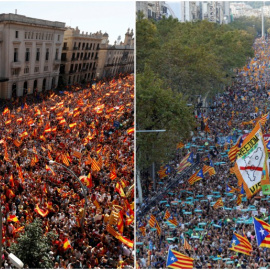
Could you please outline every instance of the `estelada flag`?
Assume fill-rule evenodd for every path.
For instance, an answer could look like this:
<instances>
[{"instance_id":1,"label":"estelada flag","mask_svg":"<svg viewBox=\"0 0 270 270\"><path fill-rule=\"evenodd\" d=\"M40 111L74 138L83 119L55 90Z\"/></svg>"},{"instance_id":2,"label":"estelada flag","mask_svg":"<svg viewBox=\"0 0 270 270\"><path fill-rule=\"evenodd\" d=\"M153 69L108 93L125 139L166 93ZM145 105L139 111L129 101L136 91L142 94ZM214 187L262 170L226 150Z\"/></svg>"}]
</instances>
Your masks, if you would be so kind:
<instances>
[{"instance_id":1,"label":"estelada flag","mask_svg":"<svg viewBox=\"0 0 270 270\"><path fill-rule=\"evenodd\" d=\"M34 211L43 217L45 217L49 214L49 210L44 210L38 207L40 206L37 204L36 205Z\"/></svg>"},{"instance_id":2,"label":"estelada flag","mask_svg":"<svg viewBox=\"0 0 270 270\"><path fill-rule=\"evenodd\" d=\"M9 215L7 219L8 222L19 222L19 221L16 215Z\"/></svg>"},{"instance_id":3,"label":"estelada flag","mask_svg":"<svg viewBox=\"0 0 270 270\"><path fill-rule=\"evenodd\" d=\"M168 255L166 265L166 267L178 269L192 269L193 267L193 261L194 259L187 256L177 251L170 249L169 248Z\"/></svg>"},{"instance_id":4,"label":"estelada flag","mask_svg":"<svg viewBox=\"0 0 270 270\"><path fill-rule=\"evenodd\" d=\"M71 245L68 239L66 238L63 243L63 249L66 250L72 247L71 246Z\"/></svg>"},{"instance_id":5,"label":"estelada flag","mask_svg":"<svg viewBox=\"0 0 270 270\"><path fill-rule=\"evenodd\" d=\"M263 194L266 195L270 194L269 170L268 159L268 152L263 138L263 134L259 122L258 122L255 127L248 135L244 140L242 146L239 151L237 155L237 159L235 163L234 170L235 174L238 179L238 186L243 185L248 199L258 192L263 188Z\"/></svg>"}]
</instances>

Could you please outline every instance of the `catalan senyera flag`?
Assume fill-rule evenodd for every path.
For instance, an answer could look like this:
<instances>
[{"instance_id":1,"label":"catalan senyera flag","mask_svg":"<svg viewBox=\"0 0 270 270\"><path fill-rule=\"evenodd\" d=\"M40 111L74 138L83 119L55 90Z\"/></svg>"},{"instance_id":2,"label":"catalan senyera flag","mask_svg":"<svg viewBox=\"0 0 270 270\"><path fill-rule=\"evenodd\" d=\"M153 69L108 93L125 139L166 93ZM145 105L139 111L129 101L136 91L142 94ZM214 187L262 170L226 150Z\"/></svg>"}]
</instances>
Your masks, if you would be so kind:
<instances>
[{"instance_id":1,"label":"catalan senyera flag","mask_svg":"<svg viewBox=\"0 0 270 270\"><path fill-rule=\"evenodd\" d=\"M151 226L149 227L155 228L156 219L154 215L151 215L150 217L150 221L149 219L148 224Z\"/></svg>"},{"instance_id":2,"label":"catalan senyera flag","mask_svg":"<svg viewBox=\"0 0 270 270\"><path fill-rule=\"evenodd\" d=\"M101 168L99 167L97 162L93 157L91 165L91 169L94 171L100 171Z\"/></svg>"},{"instance_id":3,"label":"catalan senyera flag","mask_svg":"<svg viewBox=\"0 0 270 270\"><path fill-rule=\"evenodd\" d=\"M257 243L259 247L263 247L270 248L270 225L262 220L255 217L253 217L254 228L256 235Z\"/></svg>"},{"instance_id":4,"label":"catalan senyera flag","mask_svg":"<svg viewBox=\"0 0 270 270\"><path fill-rule=\"evenodd\" d=\"M157 232L160 237L161 234L161 229L157 221L156 222L156 226Z\"/></svg>"},{"instance_id":5,"label":"catalan senyera flag","mask_svg":"<svg viewBox=\"0 0 270 270\"><path fill-rule=\"evenodd\" d=\"M177 168L178 173L181 173L184 169L188 167L192 164L193 164L193 152L190 152L190 153L186 155L180 163L178 169Z\"/></svg>"},{"instance_id":6,"label":"catalan senyera flag","mask_svg":"<svg viewBox=\"0 0 270 270\"><path fill-rule=\"evenodd\" d=\"M110 174L110 179L113 180L117 178L117 174L115 170L113 170Z\"/></svg>"},{"instance_id":7,"label":"catalan senyera flag","mask_svg":"<svg viewBox=\"0 0 270 270\"><path fill-rule=\"evenodd\" d=\"M187 250L193 250L189 243L187 242L185 238L184 239L184 249Z\"/></svg>"},{"instance_id":8,"label":"catalan senyera flag","mask_svg":"<svg viewBox=\"0 0 270 270\"><path fill-rule=\"evenodd\" d=\"M193 267L193 261L194 259L187 256L177 251L170 249L169 248L168 255L166 265L166 267L178 269L192 269Z\"/></svg>"},{"instance_id":9,"label":"catalan senyera flag","mask_svg":"<svg viewBox=\"0 0 270 270\"><path fill-rule=\"evenodd\" d=\"M44 210L39 207L39 204L36 204L34 211L40 215L40 216L45 217L49 214L49 210Z\"/></svg>"},{"instance_id":10,"label":"catalan senyera flag","mask_svg":"<svg viewBox=\"0 0 270 270\"><path fill-rule=\"evenodd\" d=\"M269 169L268 158L268 154L266 146L263 138L263 134L260 126L260 122L258 122L255 127L248 135L244 140L242 146L239 151L237 155L237 159L234 166L234 171L236 176L238 180L238 186L243 185L248 199L261 190L262 187L263 191L263 194L266 195L270 194Z\"/></svg>"},{"instance_id":11,"label":"catalan senyera flag","mask_svg":"<svg viewBox=\"0 0 270 270\"><path fill-rule=\"evenodd\" d=\"M122 187L120 183L118 182L117 182L115 187L115 191L117 191L120 195L122 197L126 197L126 196Z\"/></svg>"},{"instance_id":12,"label":"catalan senyera flag","mask_svg":"<svg viewBox=\"0 0 270 270\"><path fill-rule=\"evenodd\" d=\"M15 223L19 222L19 221L16 215L10 215L7 217L7 221L10 222L17 222Z\"/></svg>"},{"instance_id":13,"label":"catalan senyera flag","mask_svg":"<svg viewBox=\"0 0 270 270\"><path fill-rule=\"evenodd\" d=\"M62 153L64 154L61 155L63 164L67 166L68 168L70 164L66 154Z\"/></svg>"},{"instance_id":14,"label":"catalan senyera flag","mask_svg":"<svg viewBox=\"0 0 270 270\"><path fill-rule=\"evenodd\" d=\"M239 205L240 205L242 201L242 197L243 195L242 194L238 194L236 204Z\"/></svg>"},{"instance_id":15,"label":"catalan senyera flag","mask_svg":"<svg viewBox=\"0 0 270 270\"><path fill-rule=\"evenodd\" d=\"M230 247L229 249L234 251L237 252L245 254L251 257L252 247L250 243L246 237L247 236L242 236L236 233L234 233L233 236L233 238L231 242Z\"/></svg>"},{"instance_id":16,"label":"catalan senyera flag","mask_svg":"<svg viewBox=\"0 0 270 270\"><path fill-rule=\"evenodd\" d=\"M144 237L146 234L146 227L142 226L140 227L139 228L139 229Z\"/></svg>"},{"instance_id":17,"label":"catalan senyera flag","mask_svg":"<svg viewBox=\"0 0 270 270\"><path fill-rule=\"evenodd\" d=\"M269 113L268 113L264 115L263 115L259 121L260 121L262 125L265 125L266 122L269 118Z\"/></svg>"},{"instance_id":18,"label":"catalan senyera flag","mask_svg":"<svg viewBox=\"0 0 270 270\"><path fill-rule=\"evenodd\" d=\"M215 167L204 165L203 168L203 175L204 175L208 172L210 176L212 176L216 174L216 172L214 168Z\"/></svg>"},{"instance_id":19,"label":"catalan senyera flag","mask_svg":"<svg viewBox=\"0 0 270 270\"><path fill-rule=\"evenodd\" d=\"M66 250L70 248L71 248L71 246L70 241L66 238L63 243L63 249Z\"/></svg>"},{"instance_id":20,"label":"catalan senyera flag","mask_svg":"<svg viewBox=\"0 0 270 270\"><path fill-rule=\"evenodd\" d=\"M224 206L222 199L223 198L219 198L213 206L213 207L215 210L219 208Z\"/></svg>"},{"instance_id":21,"label":"catalan senyera flag","mask_svg":"<svg viewBox=\"0 0 270 270\"><path fill-rule=\"evenodd\" d=\"M164 216L164 219L168 219L171 215L168 210L167 208Z\"/></svg>"},{"instance_id":22,"label":"catalan senyera flag","mask_svg":"<svg viewBox=\"0 0 270 270\"><path fill-rule=\"evenodd\" d=\"M73 151L72 155L79 159L81 159L82 155L82 153L78 151Z\"/></svg>"},{"instance_id":23,"label":"catalan senyera flag","mask_svg":"<svg viewBox=\"0 0 270 270\"><path fill-rule=\"evenodd\" d=\"M237 154L242 145L243 141L242 137L240 137L235 145L231 147L230 151L228 152L228 156L231 162L233 163L236 159Z\"/></svg>"},{"instance_id":24,"label":"catalan senyera flag","mask_svg":"<svg viewBox=\"0 0 270 270\"><path fill-rule=\"evenodd\" d=\"M182 149L185 145L183 142L179 142L177 145L177 149Z\"/></svg>"}]
</instances>

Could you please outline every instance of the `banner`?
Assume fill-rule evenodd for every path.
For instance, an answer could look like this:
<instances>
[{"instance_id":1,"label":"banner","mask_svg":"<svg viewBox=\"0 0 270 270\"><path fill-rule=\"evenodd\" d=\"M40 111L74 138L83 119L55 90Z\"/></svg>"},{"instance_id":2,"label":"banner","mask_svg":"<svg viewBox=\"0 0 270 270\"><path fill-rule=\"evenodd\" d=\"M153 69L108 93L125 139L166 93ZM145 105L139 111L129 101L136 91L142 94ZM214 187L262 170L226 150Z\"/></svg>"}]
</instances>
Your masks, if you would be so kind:
<instances>
[{"instance_id":1,"label":"banner","mask_svg":"<svg viewBox=\"0 0 270 270\"><path fill-rule=\"evenodd\" d=\"M242 182L247 196L247 198L250 198L259 191L261 190L261 186L264 186L263 190L263 194L266 195L270 190L269 175L268 154L264 140L261 128L258 122L255 127L245 139L237 155L237 159L234 168L234 172L238 179L238 185L241 186Z\"/></svg>"}]
</instances>

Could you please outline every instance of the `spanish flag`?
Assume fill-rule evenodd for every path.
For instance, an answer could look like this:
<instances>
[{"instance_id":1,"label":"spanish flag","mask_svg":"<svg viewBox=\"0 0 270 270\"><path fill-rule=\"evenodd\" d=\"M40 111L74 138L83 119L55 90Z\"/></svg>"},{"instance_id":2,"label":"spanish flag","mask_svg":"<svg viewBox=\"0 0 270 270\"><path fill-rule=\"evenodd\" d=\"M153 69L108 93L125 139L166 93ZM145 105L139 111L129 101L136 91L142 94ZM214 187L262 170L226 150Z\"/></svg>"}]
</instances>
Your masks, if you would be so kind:
<instances>
[{"instance_id":1,"label":"spanish flag","mask_svg":"<svg viewBox=\"0 0 270 270\"><path fill-rule=\"evenodd\" d=\"M17 140L16 138L14 141L13 139L13 142L16 147L20 147L20 146L22 142Z\"/></svg>"},{"instance_id":2,"label":"spanish flag","mask_svg":"<svg viewBox=\"0 0 270 270\"><path fill-rule=\"evenodd\" d=\"M5 123L5 125L9 125L11 122L11 120L7 120Z\"/></svg>"},{"instance_id":3,"label":"spanish flag","mask_svg":"<svg viewBox=\"0 0 270 270\"><path fill-rule=\"evenodd\" d=\"M45 217L49 214L49 210L44 210L38 207L40 206L37 204L36 205L34 211L43 217Z\"/></svg>"},{"instance_id":4,"label":"spanish flag","mask_svg":"<svg viewBox=\"0 0 270 270\"><path fill-rule=\"evenodd\" d=\"M117 174L115 170L113 170L110 174L110 179L113 180L117 178Z\"/></svg>"},{"instance_id":5,"label":"spanish flag","mask_svg":"<svg viewBox=\"0 0 270 270\"><path fill-rule=\"evenodd\" d=\"M130 134L134 133L134 127L131 127L133 128L129 128L127 131L127 134Z\"/></svg>"},{"instance_id":6,"label":"spanish flag","mask_svg":"<svg viewBox=\"0 0 270 270\"><path fill-rule=\"evenodd\" d=\"M73 124L69 124L69 126L71 129L76 127L77 123L71 123Z\"/></svg>"},{"instance_id":7,"label":"spanish flag","mask_svg":"<svg viewBox=\"0 0 270 270\"><path fill-rule=\"evenodd\" d=\"M9 215L7 219L8 222L19 222L19 221L16 215Z\"/></svg>"},{"instance_id":8,"label":"spanish flag","mask_svg":"<svg viewBox=\"0 0 270 270\"><path fill-rule=\"evenodd\" d=\"M66 238L63 243L63 248L65 251L70 248L71 248L71 245L68 239Z\"/></svg>"},{"instance_id":9,"label":"spanish flag","mask_svg":"<svg viewBox=\"0 0 270 270\"><path fill-rule=\"evenodd\" d=\"M118 230L122 235L124 230L124 225L123 212L121 211L117 214L119 214L119 218L117 226Z\"/></svg>"},{"instance_id":10,"label":"spanish flag","mask_svg":"<svg viewBox=\"0 0 270 270\"><path fill-rule=\"evenodd\" d=\"M100 206L97 200L95 199L93 203L96 207L96 208L100 208Z\"/></svg>"},{"instance_id":11,"label":"spanish flag","mask_svg":"<svg viewBox=\"0 0 270 270\"><path fill-rule=\"evenodd\" d=\"M10 185L12 187L14 187L14 181L12 173L9 179Z\"/></svg>"},{"instance_id":12,"label":"spanish flag","mask_svg":"<svg viewBox=\"0 0 270 270\"><path fill-rule=\"evenodd\" d=\"M4 115L11 112L10 111L8 108L5 108L3 113L2 114Z\"/></svg>"}]
</instances>

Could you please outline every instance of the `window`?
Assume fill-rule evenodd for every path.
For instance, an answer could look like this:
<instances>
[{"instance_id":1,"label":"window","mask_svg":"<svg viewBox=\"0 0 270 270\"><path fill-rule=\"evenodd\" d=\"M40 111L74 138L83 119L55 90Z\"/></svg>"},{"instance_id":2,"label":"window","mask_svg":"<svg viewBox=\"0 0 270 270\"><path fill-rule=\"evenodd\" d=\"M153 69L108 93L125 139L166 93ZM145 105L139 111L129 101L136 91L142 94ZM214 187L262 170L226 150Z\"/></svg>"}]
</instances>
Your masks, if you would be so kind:
<instances>
[{"instance_id":1,"label":"window","mask_svg":"<svg viewBox=\"0 0 270 270\"><path fill-rule=\"evenodd\" d=\"M44 66L44 71L48 71L48 66Z\"/></svg>"},{"instance_id":2,"label":"window","mask_svg":"<svg viewBox=\"0 0 270 270\"><path fill-rule=\"evenodd\" d=\"M18 62L18 48L14 48L14 62Z\"/></svg>"},{"instance_id":3,"label":"window","mask_svg":"<svg viewBox=\"0 0 270 270\"><path fill-rule=\"evenodd\" d=\"M49 50L50 49L46 48L46 53L45 60L48 61L49 59Z\"/></svg>"},{"instance_id":4,"label":"window","mask_svg":"<svg viewBox=\"0 0 270 270\"><path fill-rule=\"evenodd\" d=\"M93 45L93 50L95 50L95 42Z\"/></svg>"},{"instance_id":5,"label":"window","mask_svg":"<svg viewBox=\"0 0 270 270\"><path fill-rule=\"evenodd\" d=\"M58 35L58 39L56 40L60 41L60 35Z\"/></svg>"},{"instance_id":6,"label":"window","mask_svg":"<svg viewBox=\"0 0 270 270\"><path fill-rule=\"evenodd\" d=\"M29 72L29 67L25 67L24 70L24 74L28 74Z\"/></svg>"},{"instance_id":7,"label":"window","mask_svg":"<svg viewBox=\"0 0 270 270\"><path fill-rule=\"evenodd\" d=\"M84 50L85 44L84 42L82 45L82 50Z\"/></svg>"},{"instance_id":8,"label":"window","mask_svg":"<svg viewBox=\"0 0 270 270\"><path fill-rule=\"evenodd\" d=\"M80 49L81 43L78 44L78 49ZM74 46L75 46L75 45L74 44Z\"/></svg>"},{"instance_id":9,"label":"window","mask_svg":"<svg viewBox=\"0 0 270 270\"><path fill-rule=\"evenodd\" d=\"M59 49L56 49L55 58L55 60L58 60Z\"/></svg>"},{"instance_id":10,"label":"window","mask_svg":"<svg viewBox=\"0 0 270 270\"><path fill-rule=\"evenodd\" d=\"M36 33L36 39L38 39L38 33Z\"/></svg>"},{"instance_id":11,"label":"window","mask_svg":"<svg viewBox=\"0 0 270 270\"><path fill-rule=\"evenodd\" d=\"M19 32L17 31L15 31L15 38L19 38L18 37Z\"/></svg>"},{"instance_id":12,"label":"window","mask_svg":"<svg viewBox=\"0 0 270 270\"><path fill-rule=\"evenodd\" d=\"M26 48L25 59L26 62L29 62L30 58L30 49L28 48Z\"/></svg>"},{"instance_id":13,"label":"window","mask_svg":"<svg viewBox=\"0 0 270 270\"><path fill-rule=\"evenodd\" d=\"M18 68L14 68L16 69L12 69L12 75L19 75L19 73L20 69Z\"/></svg>"},{"instance_id":14,"label":"window","mask_svg":"<svg viewBox=\"0 0 270 270\"><path fill-rule=\"evenodd\" d=\"M40 55L40 48L37 48L36 53L36 61L39 61Z\"/></svg>"},{"instance_id":15,"label":"window","mask_svg":"<svg viewBox=\"0 0 270 270\"><path fill-rule=\"evenodd\" d=\"M37 67L39 66L35 67L34 72L39 72L39 67Z\"/></svg>"}]
</instances>

